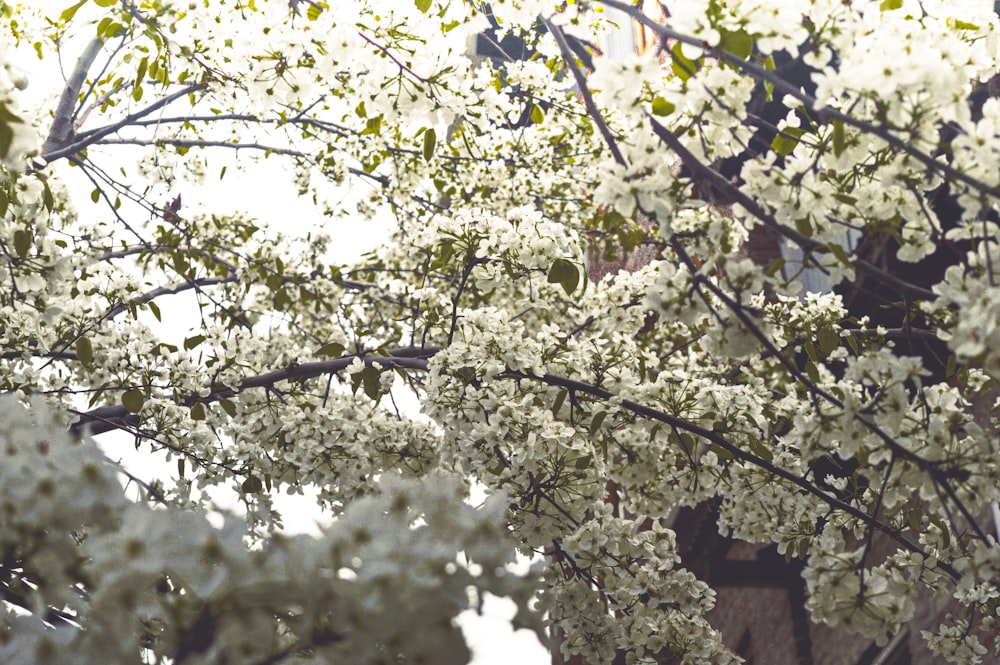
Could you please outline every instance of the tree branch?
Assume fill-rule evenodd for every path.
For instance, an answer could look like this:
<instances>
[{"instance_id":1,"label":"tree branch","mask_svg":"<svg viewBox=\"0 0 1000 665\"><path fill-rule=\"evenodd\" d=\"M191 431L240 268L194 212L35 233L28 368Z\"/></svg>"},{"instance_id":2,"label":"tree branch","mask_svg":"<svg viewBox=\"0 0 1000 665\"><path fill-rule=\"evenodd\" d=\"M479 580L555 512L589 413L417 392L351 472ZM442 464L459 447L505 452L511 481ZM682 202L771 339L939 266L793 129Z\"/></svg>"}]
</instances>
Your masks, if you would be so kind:
<instances>
[{"instance_id":1,"label":"tree branch","mask_svg":"<svg viewBox=\"0 0 1000 665\"><path fill-rule=\"evenodd\" d=\"M910 551L926 556L922 549L902 536L899 532L871 515L825 492L806 480L750 452L743 450L717 433L698 426L685 420L627 399L615 399L622 408L638 415L678 428L712 443L727 451L736 458L754 465L774 475L789 481L806 492L815 496L831 507L846 513L884 533ZM540 376L520 371L508 371L497 375L503 378L534 380L549 385L556 386L586 394L608 401L617 398L614 394L597 386L550 374ZM957 580L960 576L952 566L942 561L936 565L950 576Z\"/></svg>"},{"instance_id":2,"label":"tree branch","mask_svg":"<svg viewBox=\"0 0 1000 665\"><path fill-rule=\"evenodd\" d=\"M43 144L42 151L43 156L65 146L73 137L74 111L79 98L80 91L86 79L86 75L103 46L103 41L96 37L88 45L78 60L62 92L55 114L53 124L48 136Z\"/></svg>"},{"instance_id":3,"label":"tree branch","mask_svg":"<svg viewBox=\"0 0 1000 665\"><path fill-rule=\"evenodd\" d=\"M932 172L940 172L971 187L983 195L1000 200L1000 188L983 182L914 147L905 139L894 136L887 125L877 125L869 121L858 119L828 105L820 106L819 101L774 73L755 63L738 57L710 45L703 40L677 32L656 22L633 6L616 0L598 0L603 4L622 11L663 37L694 46L704 50L719 59L733 65L760 80L772 84L776 90L796 98L819 122L827 122L833 119L880 138L892 147L913 157Z\"/></svg>"},{"instance_id":4,"label":"tree branch","mask_svg":"<svg viewBox=\"0 0 1000 665\"><path fill-rule=\"evenodd\" d=\"M189 406L199 403L213 403L236 395L253 388L269 388L282 381L302 381L328 374L338 373L351 365L357 357L367 366L380 366L386 368L413 369L427 371L428 360L439 351L440 347L402 347L389 350L389 356L373 356L354 354L334 359L293 365L282 369L244 379L235 388L216 388L207 396L189 395L181 398L180 403ZM79 412L79 420L69 427L72 435L81 436L86 430L95 435L118 429L122 425L133 427L138 424L138 416L129 412L123 405L101 407L85 412Z\"/></svg>"},{"instance_id":5,"label":"tree branch","mask_svg":"<svg viewBox=\"0 0 1000 665\"><path fill-rule=\"evenodd\" d=\"M73 155L96 143L100 143L102 138L127 126L132 122L168 105L178 99L204 88L204 84L193 84L156 101L143 109L127 116L118 122L88 132L73 143L68 145L64 143L55 146L53 150L47 149L48 141L43 149L42 157L49 163L61 158Z\"/></svg>"},{"instance_id":6,"label":"tree branch","mask_svg":"<svg viewBox=\"0 0 1000 665\"><path fill-rule=\"evenodd\" d=\"M830 250L827 246L781 224L759 204L714 169L698 160L671 131L648 115L654 133L680 158L683 164L699 177L726 194L762 223L795 243L808 252L828 254ZM898 278L861 259L854 259L852 263L856 269L896 289L901 293L922 300L933 300L937 297L932 291L913 285Z\"/></svg>"},{"instance_id":7,"label":"tree branch","mask_svg":"<svg viewBox=\"0 0 1000 665\"><path fill-rule=\"evenodd\" d=\"M584 104L590 117L597 125L616 162L623 167L627 167L627 163L620 151L615 138L598 110L587 85L585 75L580 70L564 35L560 28L547 19L543 18L541 20L556 40L561 53L575 80L583 98Z\"/></svg>"},{"instance_id":8,"label":"tree branch","mask_svg":"<svg viewBox=\"0 0 1000 665\"><path fill-rule=\"evenodd\" d=\"M98 145L133 145L149 147L155 145L165 145L190 148L195 147L202 148L215 147L239 150L244 149L295 157L312 160L312 156L294 149L277 147L256 143L237 143L215 140L157 138L152 140L132 138L115 138L113 139L102 139L92 143ZM348 173L373 180L383 186L388 186L390 180L385 176L381 176L358 169L349 166Z\"/></svg>"}]
</instances>

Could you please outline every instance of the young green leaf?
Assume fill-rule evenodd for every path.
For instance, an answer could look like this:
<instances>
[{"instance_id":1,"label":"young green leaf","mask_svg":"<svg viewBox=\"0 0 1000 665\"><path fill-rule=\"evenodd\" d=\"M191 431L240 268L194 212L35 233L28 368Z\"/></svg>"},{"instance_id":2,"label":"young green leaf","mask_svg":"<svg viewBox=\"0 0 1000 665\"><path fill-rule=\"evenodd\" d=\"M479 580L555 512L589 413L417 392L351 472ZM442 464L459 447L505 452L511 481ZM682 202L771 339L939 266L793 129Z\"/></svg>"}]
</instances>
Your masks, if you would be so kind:
<instances>
[{"instance_id":1,"label":"young green leaf","mask_svg":"<svg viewBox=\"0 0 1000 665\"><path fill-rule=\"evenodd\" d=\"M547 279L548 283L557 283L561 285L568 295L572 294L580 283L580 272L577 266L568 260L562 259L557 259L552 265L549 271Z\"/></svg>"},{"instance_id":2,"label":"young green leaf","mask_svg":"<svg viewBox=\"0 0 1000 665\"><path fill-rule=\"evenodd\" d=\"M557 416L565 400L568 395L568 391L562 388L558 393L553 403L552 408L552 413Z\"/></svg>"},{"instance_id":3,"label":"young green leaf","mask_svg":"<svg viewBox=\"0 0 1000 665\"><path fill-rule=\"evenodd\" d=\"M78 360L85 365L89 366L92 363L94 354L91 341L85 337L79 337L76 341L75 345L76 355Z\"/></svg>"},{"instance_id":4,"label":"young green leaf","mask_svg":"<svg viewBox=\"0 0 1000 665\"><path fill-rule=\"evenodd\" d=\"M699 68L695 62L685 56L683 52L681 43L677 42L671 50L671 66L673 73L683 81L687 81Z\"/></svg>"},{"instance_id":5,"label":"young green leaf","mask_svg":"<svg viewBox=\"0 0 1000 665\"><path fill-rule=\"evenodd\" d=\"M820 349L824 355L828 355L838 348L840 343L840 337L829 324L819 329L819 343Z\"/></svg>"},{"instance_id":6,"label":"young green leaf","mask_svg":"<svg viewBox=\"0 0 1000 665\"><path fill-rule=\"evenodd\" d=\"M799 138L805 133L802 129L795 127L785 127L775 137L772 141L770 147L781 156L785 156L791 153L799 143Z\"/></svg>"},{"instance_id":7,"label":"young green leaf","mask_svg":"<svg viewBox=\"0 0 1000 665\"><path fill-rule=\"evenodd\" d=\"M30 231L21 229L14 232L14 242L15 250L19 258L21 259L25 259L32 244L32 235Z\"/></svg>"},{"instance_id":8,"label":"young green leaf","mask_svg":"<svg viewBox=\"0 0 1000 665\"><path fill-rule=\"evenodd\" d=\"M745 59L749 57L753 50L753 39L749 33L743 29L733 31L722 31L720 42L717 48L721 51L727 52L741 59Z\"/></svg>"},{"instance_id":9,"label":"young green leaf","mask_svg":"<svg viewBox=\"0 0 1000 665\"><path fill-rule=\"evenodd\" d=\"M205 335L199 335L201 334L189 337L184 340L184 348L187 350L192 350L205 341L206 337Z\"/></svg>"},{"instance_id":10,"label":"young green leaf","mask_svg":"<svg viewBox=\"0 0 1000 665\"><path fill-rule=\"evenodd\" d=\"M69 7L63 11L60 15L60 20L66 22L70 21L75 15L78 10L89 1L87 0L79 0L81 1Z\"/></svg>"},{"instance_id":11,"label":"young green leaf","mask_svg":"<svg viewBox=\"0 0 1000 665\"><path fill-rule=\"evenodd\" d=\"M237 416L237 407L235 403L231 400L227 399L222 399L219 403L224 412L232 418Z\"/></svg>"},{"instance_id":12,"label":"young green leaf","mask_svg":"<svg viewBox=\"0 0 1000 665\"><path fill-rule=\"evenodd\" d=\"M844 152L846 145L845 132L843 122L839 120L833 120L833 146L834 154L837 158Z\"/></svg>"},{"instance_id":13,"label":"young green leaf","mask_svg":"<svg viewBox=\"0 0 1000 665\"><path fill-rule=\"evenodd\" d=\"M422 148L422 156L425 161L429 162L434 155L436 144L436 133L434 129L430 128L423 133Z\"/></svg>"},{"instance_id":14,"label":"young green leaf","mask_svg":"<svg viewBox=\"0 0 1000 665\"><path fill-rule=\"evenodd\" d=\"M588 429L589 434L592 436L600 429L607 415L607 411L599 411L594 414Z\"/></svg>"},{"instance_id":15,"label":"young green leaf","mask_svg":"<svg viewBox=\"0 0 1000 665\"><path fill-rule=\"evenodd\" d=\"M669 116L676 108L675 104L668 101L662 97L655 97L652 102L652 114L658 116Z\"/></svg>"},{"instance_id":16,"label":"young green leaf","mask_svg":"<svg viewBox=\"0 0 1000 665\"><path fill-rule=\"evenodd\" d=\"M122 395L121 400L122 403L129 412L134 414L140 411L145 401L145 397L144 392L140 389L136 388L127 391Z\"/></svg>"},{"instance_id":17,"label":"young green leaf","mask_svg":"<svg viewBox=\"0 0 1000 665\"><path fill-rule=\"evenodd\" d=\"M826 246L834 256L843 264L848 267L853 267L850 258L842 245L834 242L830 242Z\"/></svg>"},{"instance_id":18,"label":"young green leaf","mask_svg":"<svg viewBox=\"0 0 1000 665\"><path fill-rule=\"evenodd\" d=\"M340 357L345 350L345 346L342 344L334 342L330 342L320 347L317 351L317 355L324 357L333 358Z\"/></svg>"},{"instance_id":19,"label":"young green leaf","mask_svg":"<svg viewBox=\"0 0 1000 665\"><path fill-rule=\"evenodd\" d=\"M325 2L316 2L314 1L309 3L306 13L308 20L313 21L318 19L324 10L328 9L328 4Z\"/></svg>"}]
</instances>

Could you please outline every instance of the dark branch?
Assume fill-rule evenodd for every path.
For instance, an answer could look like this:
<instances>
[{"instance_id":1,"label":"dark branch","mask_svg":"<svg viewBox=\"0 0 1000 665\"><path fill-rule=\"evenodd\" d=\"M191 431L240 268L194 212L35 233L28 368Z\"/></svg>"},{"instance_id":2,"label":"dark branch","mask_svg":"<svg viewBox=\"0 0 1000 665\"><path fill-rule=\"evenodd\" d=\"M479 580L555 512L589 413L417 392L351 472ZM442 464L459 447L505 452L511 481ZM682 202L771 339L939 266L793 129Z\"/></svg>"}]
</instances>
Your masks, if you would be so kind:
<instances>
[{"instance_id":1,"label":"dark branch","mask_svg":"<svg viewBox=\"0 0 1000 665\"><path fill-rule=\"evenodd\" d=\"M235 388L218 388L205 397L192 395L182 398L181 403L188 406L198 403L211 403L232 397L252 388L269 388L282 381L303 381L325 375L340 372L350 366L357 357L368 366L379 366L389 369L413 369L427 371L428 359L440 351L439 347L405 347L388 350L389 356L351 355L329 360L298 364L242 380ZM69 429L76 437L87 431L94 435L125 427L135 427L139 421L138 416L129 412L123 404L98 408L85 412L77 412L80 418Z\"/></svg>"}]
</instances>

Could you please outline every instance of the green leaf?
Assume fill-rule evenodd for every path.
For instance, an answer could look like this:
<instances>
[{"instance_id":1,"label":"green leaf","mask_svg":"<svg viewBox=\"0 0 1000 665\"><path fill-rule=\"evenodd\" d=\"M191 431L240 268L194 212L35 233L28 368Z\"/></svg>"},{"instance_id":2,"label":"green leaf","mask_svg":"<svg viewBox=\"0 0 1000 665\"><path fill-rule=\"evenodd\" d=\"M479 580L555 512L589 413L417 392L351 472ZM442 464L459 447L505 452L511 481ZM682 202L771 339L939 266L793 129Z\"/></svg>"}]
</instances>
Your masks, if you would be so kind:
<instances>
[{"instance_id":1,"label":"green leaf","mask_svg":"<svg viewBox=\"0 0 1000 665\"><path fill-rule=\"evenodd\" d=\"M796 219L794 223L798 232L807 237L811 237L813 233L813 230L808 216L804 216Z\"/></svg>"},{"instance_id":2,"label":"green leaf","mask_svg":"<svg viewBox=\"0 0 1000 665\"><path fill-rule=\"evenodd\" d=\"M287 289L283 288L279 288L275 294L275 307L280 310L285 310L289 306L293 304L293 301L289 294Z\"/></svg>"},{"instance_id":3,"label":"green leaf","mask_svg":"<svg viewBox=\"0 0 1000 665\"><path fill-rule=\"evenodd\" d=\"M158 306L155 302L150 301L146 303L149 309L157 320L158 321L162 321L160 308Z\"/></svg>"},{"instance_id":4,"label":"green leaf","mask_svg":"<svg viewBox=\"0 0 1000 665\"><path fill-rule=\"evenodd\" d=\"M127 391L122 395L121 400L122 403L129 412L134 414L140 411L145 401L145 397L144 392L140 389L136 388Z\"/></svg>"},{"instance_id":5,"label":"green leaf","mask_svg":"<svg viewBox=\"0 0 1000 665\"><path fill-rule=\"evenodd\" d=\"M310 2L309 6L306 13L308 20L313 21L317 20L324 10L328 9L328 4L325 2Z\"/></svg>"},{"instance_id":6,"label":"green leaf","mask_svg":"<svg viewBox=\"0 0 1000 665\"><path fill-rule=\"evenodd\" d=\"M799 143L799 139L805 132L801 128L793 127L785 127L772 141L770 147L781 156L789 155Z\"/></svg>"},{"instance_id":7,"label":"green leaf","mask_svg":"<svg viewBox=\"0 0 1000 665\"><path fill-rule=\"evenodd\" d=\"M359 133L362 135L378 135L381 130L381 125L383 116L380 114L377 116L366 120L366 128Z\"/></svg>"},{"instance_id":8,"label":"green leaf","mask_svg":"<svg viewBox=\"0 0 1000 665\"><path fill-rule=\"evenodd\" d=\"M106 39L113 39L121 36L127 33L127 29L123 24L111 21L105 28L103 32L103 37ZM101 36L100 32L98 36Z\"/></svg>"},{"instance_id":9,"label":"green leaf","mask_svg":"<svg viewBox=\"0 0 1000 665\"><path fill-rule=\"evenodd\" d=\"M94 354L91 341L85 337L79 337L76 341L75 345L76 355L78 360L85 365L89 366L92 363Z\"/></svg>"},{"instance_id":10,"label":"green leaf","mask_svg":"<svg viewBox=\"0 0 1000 665\"><path fill-rule=\"evenodd\" d=\"M673 73L683 81L688 80L699 68L695 62L686 57L683 53L680 42L677 42L671 50L671 66Z\"/></svg>"},{"instance_id":11,"label":"green leaf","mask_svg":"<svg viewBox=\"0 0 1000 665\"><path fill-rule=\"evenodd\" d=\"M345 346L342 344L334 342L330 342L320 347L317 351L317 355L332 358L340 357L345 350Z\"/></svg>"},{"instance_id":12,"label":"green leaf","mask_svg":"<svg viewBox=\"0 0 1000 665\"><path fill-rule=\"evenodd\" d=\"M190 412L190 416L193 420L200 421L206 419L206 411L205 406L202 402L197 402L191 407Z\"/></svg>"},{"instance_id":13,"label":"green leaf","mask_svg":"<svg viewBox=\"0 0 1000 665\"><path fill-rule=\"evenodd\" d=\"M179 478L183 478L185 474L185 461L186 461L184 457L179 457L177 460L177 464L178 474Z\"/></svg>"},{"instance_id":14,"label":"green leaf","mask_svg":"<svg viewBox=\"0 0 1000 665\"><path fill-rule=\"evenodd\" d=\"M433 0L415 0L415 4L418 10L422 13L427 13L431 6Z\"/></svg>"},{"instance_id":15,"label":"green leaf","mask_svg":"<svg viewBox=\"0 0 1000 665\"><path fill-rule=\"evenodd\" d=\"M662 97L655 97L652 102L652 114L661 117L670 115L676 108L675 104L668 101Z\"/></svg>"},{"instance_id":16,"label":"green leaf","mask_svg":"<svg viewBox=\"0 0 1000 665\"><path fill-rule=\"evenodd\" d=\"M773 459L773 451L765 444L761 441L756 439L752 439L748 442L752 453L770 463Z\"/></svg>"},{"instance_id":17,"label":"green leaf","mask_svg":"<svg viewBox=\"0 0 1000 665\"><path fill-rule=\"evenodd\" d=\"M764 81L764 84L766 93L766 97L765 101L769 102L773 100L773 92L774 84L768 81ZM776 64L772 55L769 55L764 62L765 69L769 71L774 71L776 68Z\"/></svg>"},{"instance_id":18,"label":"green leaf","mask_svg":"<svg viewBox=\"0 0 1000 665\"><path fill-rule=\"evenodd\" d=\"M947 19L946 24L953 28L957 30L971 30L975 31L980 29L979 25L957 19Z\"/></svg>"},{"instance_id":19,"label":"green leaf","mask_svg":"<svg viewBox=\"0 0 1000 665\"><path fill-rule=\"evenodd\" d=\"M375 366L368 366L358 374L362 377L364 393L373 400L378 400L380 396L381 385L379 380L380 372Z\"/></svg>"},{"instance_id":20,"label":"green leaf","mask_svg":"<svg viewBox=\"0 0 1000 665\"><path fill-rule=\"evenodd\" d=\"M588 433L592 436L599 430L603 423L607 415L607 411L598 411L593 417L589 426Z\"/></svg>"},{"instance_id":21,"label":"green leaf","mask_svg":"<svg viewBox=\"0 0 1000 665\"><path fill-rule=\"evenodd\" d=\"M530 118L533 124L540 124L543 122L545 115L543 109L537 105L533 105L530 114Z\"/></svg>"},{"instance_id":22,"label":"green leaf","mask_svg":"<svg viewBox=\"0 0 1000 665\"><path fill-rule=\"evenodd\" d=\"M227 399L221 399L220 404L221 408L232 418L236 417L237 413L237 407L235 403L231 400Z\"/></svg>"},{"instance_id":23,"label":"green leaf","mask_svg":"<svg viewBox=\"0 0 1000 665\"><path fill-rule=\"evenodd\" d=\"M557 283L561 285L568 295L572 294L579 284L580 280L580 272L576 265L565 259L557 259L552 265L549 271L547 279L548 283Z\"/></svg>"},{"instance_id":24,"label":"green leaf","mask_svg":"<svg viewBox=\"0 0 1000 665\"><path fill-rule=\"evenodd\" d=\"M186 338L183 345L186 350L192 350L205 341L206 337L205 335L201 335L199 334Z\"/></svg>"},{"instance_id":25,"label":"green leaf","mask_svg":"<svg viewBox=\"0 0 1000 665\"><path fill-rule=\"evenodd\" d=\"M819 331L819 341L820 349L824 355L828 355L838 348L840 344L840 338L831 325L824 325Z\"/></svg>"},{"instance_id":26,"label":"green leaf","mask_svg":"<svg viewBox=\"0 0 1000 665\"><path fill-rule=\"evenodd\" d=\"M25 259L32 244L32 235L30 231L21 229L14 232L14 242L15 250L19 258L21 259Z\"/></svg>"},{"instance_id":27,"label":"green leaf","mask_svg":"<svg viewBox=\"0 0 1000 665\"><path fill-rule=\"evenodd\" d=\"M839 120L833 120L833 148L835 156L838 157L844 152L846 145L845 132L843 122Z\"/></svg>"},{"instance_id":28,"label":"green leaf","mask_svg":"<svg viewBox=\"0 0 1000 665\"><path fill-rule=\"evenodd\" d=\"M843 264L848 267L853 267L853 266L847 253L843 246L837 243L831 242L826 245L827 247L834 256Z\"/></svg>"},{"instance_id":29,"label":"green leaf","mask_svg":"<svg viewBox=\"0 0 1000 665\"><path fill-rule=\"evenodd\" d=\"M903 0L882 0L879 5L880 11L889 11L899 9L903 6Z\"/></svg>"},{"instance_id":30,"label":"green leaf","mask_svg":"<svg viewBox=\"0 0 1000 665\"><path fill-rule=\"evenodd\" d=\"M45 206L46 210L51 212L53 209L55 204L54 197L47 181L43 180L43 205Z\"/></svg>"},{"instance_id":31,"label":"green leaf","mask_svg":"<svg viewBox=\"0 0 1000 665\"><path fill-rule=\"evenodd\" d=\"M753 39L749 33L743 29L735 31L722 31L721 38L718 48L721 51L727 52L741 59L747 59L753 51Z\"/></svg>"},{"instance_id":32,"label":"green leaf","mask_svg":"<svg viewBox=\"0 0 1000 665\"><path fill-rule=\"evenodd\" d=\"M104 8L111 7L118 4L118 0L94 0L95 4L99 6Z\"/></svg>"},{"instance_id":33,"label":"green leaf","mask_svg":"<svg viewBox=\"0 0 1000 665\"><path fill-rule=\"evenodd\" d=\"M554 401L552 408L552 412L554 416L557 416L564 403L566 398L568 395L568 391L562 388L558 393Z\"/></svg>"},{"instance_id":34,"label":"green leaf","mask_svg":"<svg viewBox=\"0 0 1000 665\"><path fill-rule=\"evenodd\" d=\"M76 13L88 0L79 0L81 1L73 5L64 10L60 15L60 20L66 22L70 21L74 17Z\"/></svg>"},{"instance_id":35,"label":"green leaf","mask_svg":"<svg viewBox=\"0 0 1000 665\"><path fill-rule=\"evenodd\" d=\"M250 475L241 485L242 492L249 494L259 493L263 488L263 484L259 479L252 475Z\"/></svg>"},{"instance_id":36,"label":"green leaf","mask_svg":"<svg viewBox=\"0 0 1000 665\"><path fill-rule=\"evenodd\" d=\"M855 356L859 355L860 348L858 343L854 335L848 332L845 337L851 349Z\"/></svg>"},{"instance_id":37,"label":"green leaf","mask_svg":"<svg viewBox=\"0 0 1000 665\"><path fill-rule=\"evenodd\" d=\"M950 378L956 374L957 370L957 358L955 354L950 354L947 361L946 374L946 378Z\"/></svg>"},{"instance_id":38,"label":"green leaf","mask_svg":"<svg viewBox=\"0 0 1000 665\"><path fill-rule=\"evenodd\" d=\"M805 364L805 370L808 377L810 381L814 384L819 383L820 379L820 375L816 364L812 361L807 361Z\"/></svg>"},{"instance_id":39,"label":"green leaf","mask_svg":"<svg viewBox=\"0 0 1000 665\"><path fill-rule=\"evenodd\" d=\"M733 459L734 457L733 453L727 449L717 445L713 445L711 450L713 451L718 459L724 461Z\"/></svg>"},{"instance_id":40,"label":"green leaf","mask_svg":"<svg viewBox=\"0 0 1000 665\"><path fill-rule=\"evenodd\" d=\"M144 79L147 72L148 66L148 57L143 57L138 66L135 86L138 87Z\"/></svg>"},{"instance_id":41,"label":"green leaf","mask_svg":"<svg viewBox=\"0 0 1000 665\"><path fill-rule=\"evenodd\" d=\"M434 155L436 144L436 133L434 129L430 128L423 133L422 150L422 156L425 161L429 162Z\"/></svg>"},{"instance_id":42,"label":"green leaf","mask_svg":"<svg viewBox=\"0 0 1000 665\"><path fill-rule=\"evenodd\" d=\"M92 202L96 203L99 201L100 197L100 190L96 187L91 193L90 197L92 201Z\"/></svg>"},{"instance_id":43,"label":"green leaf","mask_svg":"<svg viewBox=\"0 0 1000 665\"><path fill-rule=\"evenodd\" d=\"M806 340L803 346L809 358L813 363L818 362L818 353L816 348L812 340Z\"/></svg>"}]
</instances>

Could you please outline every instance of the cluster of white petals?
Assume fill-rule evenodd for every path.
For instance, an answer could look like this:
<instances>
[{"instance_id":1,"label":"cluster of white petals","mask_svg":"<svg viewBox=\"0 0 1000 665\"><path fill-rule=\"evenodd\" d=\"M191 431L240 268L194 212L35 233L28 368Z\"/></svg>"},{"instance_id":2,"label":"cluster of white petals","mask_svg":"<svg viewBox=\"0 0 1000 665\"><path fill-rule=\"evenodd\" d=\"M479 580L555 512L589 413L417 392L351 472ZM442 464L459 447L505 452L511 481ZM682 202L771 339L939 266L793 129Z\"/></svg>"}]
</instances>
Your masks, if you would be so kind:
<instances>
[{"instance_id":1,"label":"cluster of white petals","mask_svg":"<svg viewBox=\"0 0 1000 665\"><path fill-rule=\"evenodd\" d=\"M981 663L1000 654L1000 553L990 516L1000 497L1000 387L999 21L991 2L983 1L688 0L654 21L654 8L594 1L284 0L113 3L100 0L51 11L11 4L0 10L0 578L0 662L409 662L464 663L470 654L454 618L490 593L516 601L515 626L550 632L553 648L591 663L737 663L736 636L711 623L717 596L684 532L686 515L699 510L721 541L796 560L811 618L880 646L905 629L924 636L929 652L954 663ZM237 175L274 163L322 221L300 235L201 194L219 172L218 153L231 154ZM338 222L356 227L373 216L396 223L388 241L350 266L333 264ZM65 82L36 108L21 108L18 60L57 57L67 66ZM277 494L313 494L331 521L319 537L282 535ZM117 429L140 451L172 462L166 470L123 468L93 442ZM547 560L543 573L510 574L513 551ZM218 493L243 504L243 519L216 508ZM928 598L949 609L930 619L916 611ZM478 508L464 501L474 484L490 497Z\"/></svg>"}]
</instances>

